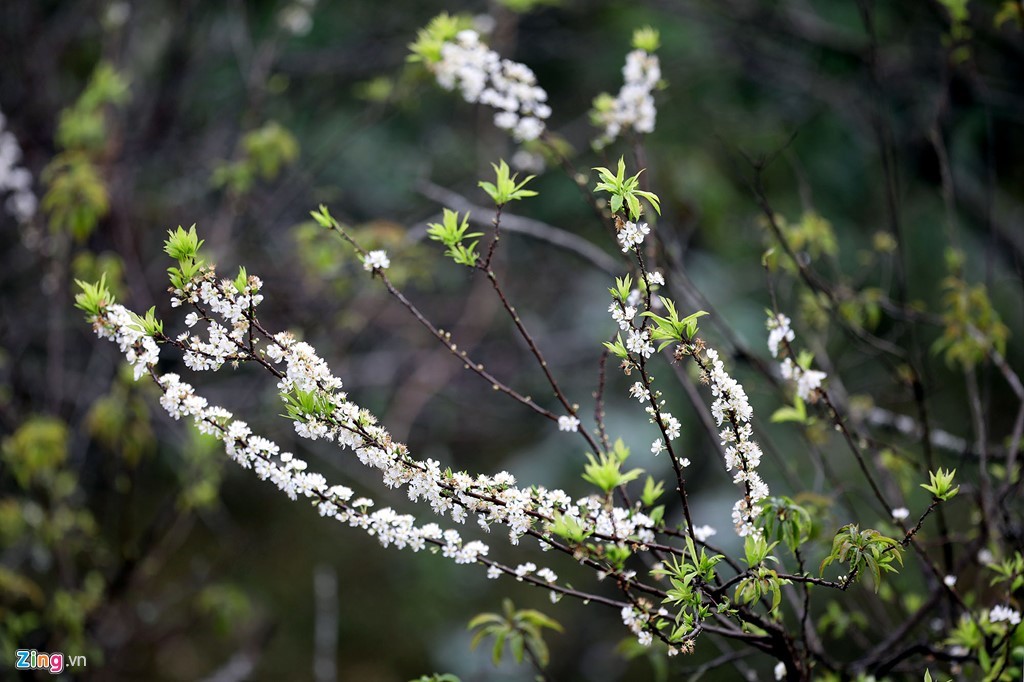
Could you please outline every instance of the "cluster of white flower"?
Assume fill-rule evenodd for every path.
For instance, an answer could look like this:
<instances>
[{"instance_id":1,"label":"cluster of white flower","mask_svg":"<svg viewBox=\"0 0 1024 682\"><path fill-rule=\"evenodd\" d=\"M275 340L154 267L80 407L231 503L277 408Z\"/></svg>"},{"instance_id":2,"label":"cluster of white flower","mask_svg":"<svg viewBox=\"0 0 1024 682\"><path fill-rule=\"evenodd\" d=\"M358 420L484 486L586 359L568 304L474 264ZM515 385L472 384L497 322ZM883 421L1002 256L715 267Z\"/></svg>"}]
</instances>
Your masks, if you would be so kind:
<instances>
[{"instance_id":1,"label":"cluster of white flower","mask_svg":"<svg viewBox=\"0 0 1024 682\"><path fill-rule=\"evenodd\" d=\"M461 525L472 512L484 531L494 522L507 526L512 545L527 533L535 534L547 550L544 526L558 515L574 522L594 538L609 542L654 542L655 521L635 508L609 506L604 498L593 494L575 501L563 491L539 487L517 488L515 478L505 471L492 476L446 471L435 460L417 461L381 427L371 413L348 400L341 383L313 347L285 332L274 335L262 352L254 346L262 331L249 341L252 309L262 301L260 279L250 275L240 290L229 279L218 283L213 268L205 268L190 284L172 292L174 305L191 304L200 312L186 317L192 327L203 317L215 330L210 342L199 341L186 332L175 342L193 357L191 364L215 370L226 360L242 360L254 357L271 366L284 364L278 387L294 419L296 434L313 440L324 439L354 450L360 463L381 471L384 484L391 488L406 486L410 501L425 500L436 514L449 516ZM278 450L272 443L252 435L249 427L221 408L211 406L176 376L169 375L160 380L165 393L160 402L173 418L193 417L199 430L220 436L233 459L267 477L293 498L303 496L318 499L321 514L351 523L378 537L382 544L418 549L431 542L441 548L443 555L463 564L477 562L488 553L487 546L478 542L464 543L456 530L444 531L430 523L417 531L412 519L385 508L368 515L372 500L362 499L346 504L352 492L328 487L322 476L306 472L306 463ZM99 335L116 340L136 370L137 378L156 363L159 353L157 343L135 326L132 315L121 306L110 305L95 322ZM542 582L553 583L558 577L547 568L535 573ZM559 424L579 428L576 417L563 417ZM198 362L206 353L215 356L207 365ZM225 325L208 316L218 315Z\"/></svg>"},{"instance_id":2,"label":"cluster of white flower","mask_svg":"<svg viewBox=\"0 0 1024 682\"><path fill-rule=\"evenodd\" d=\"M656 618L666 619L670 616L668 610L663 607L658 608L656 614L646 611L647 605L641 601L643 608L638 608L634 606L624 606L620 611L620 616L624 625L637 637L638 643L645 647L649 647L653 642L653 638L651 621ZM670 646L666 654L673 657L679 653L679 648Z\"/></svg>"},{"instance_id":3,"label":"cluster of white flower","mask_svg":"<svg viewBox=\"0 0 1024 682\"><path fill-rule=\"evenodd\" d=\"M166 374L158 379L163 392L161 404L173 418L192 417L198 430L212 435L222 441L229 457L243 468L252 469L261 480L269 480L291 499L308 498L315 502L321 515L364 530L385 547L408 548L415 552L424 549L428 543L441 547L442 555L461 564L475 563L488 553L488 546L478 541L464 543L456 530L442 530L435 522L417 527L413 516L399 514L390 508L383 508L372 513L367 512L374 504L372 500L362 497L350 502L354 491L343 485L329 485L321 474L307 471L308 464L267 439L253 434L247 424L233 419L233 415L222 408L210 405L175 374Z\"/></svg>"},{"instance_id":4,"label":"cluster of white flower","mask_svg":"<svg viewBox=\"0 0 1024 682\"><path fill-rule=\"evenodd\" d=\"M632 321L635 317L637 312L637 308L630 305L620 305L617 301L613 301L610 305L608 310L622 331L626 331L632 327Z\"/></svg>"},{"instance_id":5,"label":"cluster of white flower","mask_svg":"<svg viewBox=\"0 0 1024 682\"><path fill-rule=\"evenodd\" d=\"M144 332L127 309L119 304L112 304L107 306L102 317L94 320L94 329L99 337L109 339L117 343L133 370L136 381L158 362L160 352L156 341Z\"/></svg>"},{"instance_id":6,"label":"cluster of white flower","mask_svg":"<svg viewBox=\"0 0 1024 682\"><path fill-rule=\"evenodd\" d=\"M173 418L191 417L200 432L212 435L222 442L229 457L245 469L252 469L261 480L269 480L293 500L303 497L314 500L321 515L362 529L379 540L381 545L420 551L429 543L440 547L442 555L460 564L478 563L489 551L488 546L480 541L464 542L457 530L443 530L433 522L417 528L413 516L399 514L389 507L368 514L373 501L365 497L350 501L354 492L346 486L330 486L321 474L307 471L308 464L267 439L254 434L246 423L234 419L232 413L218 406L212 406L176 374L166 374L157 379L163 393L159 402ZM159 353L153 339L135 328L131 314L121 305L109 305L94 323L99 337L115 340L136 370L136 378L155 364ZM545 568L544 579L550 574L552 583L555 575Z\"/></svg>"},{"instance_id":7,"label":"cluster of white flower","mask_svg":"<svg viewBox=\"0 0 1024 682\"><path fill-rule=\"evenodd\" d=\"M1005 622L1015 626L1021 624L1021 614L1007 605L997 605L990 610L989 615L989 621L993 623L998 622Z\"/></svg>"},{"instance_id":8,"label":"cluster of white flower","mask_svg":"<svg viewBox=\"0 0 1024 682\"><path fill-rule=\"evenodd\" d=\"M474 30L466 29L458 33L454 41L445 42L441 50L441 60L431 66L440 85L449 91L458 87L466 102L485 104L499 111L494 116L494 122L497 127L510 132L517 141L528 141L536 139L545 131L544 121L551 115L551 108L546 104L547 94L538 84L533 70L523 64L504 59L480 41L480 35Z\"/></svg>"},{"instance_id":9,"label":"cluster of white flower","mask_svg":"<svg viewBox=\"0 0 1024 682\"><path fill-rule=\"evenodd\" d=\"M655 542L655 520L642 512L639 503L629 507L614 506L606 497L594 494L574 500L564 490L516 486L516 478L504 470L492 476L453 472L431 459L418 461L380 425L372 414L349 400L340 381L310 345L285 332L271 336L255 321L254 309L262 300L260 279L250 275L237 285L228 279L218 282L213 267L204 268L185 288L172 291L174 305L190 304L196 310L185 319L191 329L203 319L211 326L210 341L200 341L187 331L174 341L197 368L217 370L225 361L258 360L279 376L278 385L298 435L314 440L324 439L353 450L362 464L380 471L385 485L391 488L405 487L410 501L425 501L433 512L463 525L472 513L484 532L495 522L505 527L512 546L528 533L538 539L544 551L556 546L547 526L558 517L577 526L593 540L615 544L627 543L640 549ZM225 409L212 405L175 374L156 377L162 389L161 405L174 418L192 417L198 430L221 439L228 455L242 467L253 470L262 480L269 480L292 499L311 499L322 516L334 519L372 535L383 545L419 551L431 545L457 564L484 564L489 578L507 575L549 588L553 603L563 595L555 572L528 562L512 569L488 559L489 545L433 523L417 526L415 518L386 508L373 511L374 502L366 497L353 500L353 491L345 486L330 485L321 474L309 471L307 463L259 436ZM108 305L93 322L99 336L115 340L135 368L136 378L153 369L160 354L155 340L140 329L136 317L120 305ZM579 428L579 420L572 416L562 416L558 425L566 431ZM639 642L649 646L653 637L649 627L636 629ZM666 413L664 424L677 437L679 422ZM616 573L619 580L634 581L635 571ZM577 556L594 567L600 579L608 570ZM264 336L265 349L255 345ZM652 616L637 616L644 623Z\"/></svg>"},{"instance_id":10,"label":"cluster of white flower","mask_svg":"<svg viewBox=\"0 0 1024 682\"><path fill-rule=\"evenodd\" d=\"M705 525L693 528L693 532L694 536L698 542L705 542L708 538L717 534L717 530L708 525Z\"/></svg>"},{"instance_id":11,"label":"cluster of white flower","mask_svg":"<svg viewBox=\"0 0 1024 682\"><path fill-rule=\"evenodd\" d=\"M780 346L783 342L790 343L795 340L795 334L791 327L791 320L784 314L770 315L766 324L769 331L768 344L769 350L773 358L777 358L779 353Z\"/></svg>"},{"instance_id":12,"label":"cluster of white flower","mask_svg":"<svg viewBox=\"0 0 1024 682\"><path fill-rule=\"evenodd\" d=\"M224 279L217 283L211 271L206 271L201 277L188 284L184 290L174 290L172 297L172 307L178 307L188 302L204 312L202 317L196 312L189 313L185 319L186 325L192 330L202 318L208 321L205 338L188 330L175 338L185 348L184 361L187 367L194 371L216 371L227 361L235 362L245 354L245 348L250 331L249 313L264 300L259 292L263 283L257 276L247 276L240 289L232 280ZM207 317L207 313L217 314L230 327ZM259 337L253 337L254 344Z\"/></svg>"},{"instance_id":13,"label":"cluster of white flower","mask_svg":"<svg viewBox=\"0 0 1024 682\"><path fill-rule=\"evenodd\" d=\"M577 432L581 421L576 416L558 416L558 426L560 431L571 432Z\"/></svg>"},{"instance_id":14,"label":"cluster of white flower","mask_svg":"<svg viewBox=\"0 0 1024 682\"><path fill-rule=\"evenodd\" d=\"M663 438L658 438L653 441L651 447L651 452L656 456L666 449L666 442L679 438L681 431L681 422L670 413L664 410L665 401L661 399L658 411L651 405L646 406L645 410L649 416L651 423L664 427ZM683 458L678 460L679 465L684 468L690 465L689 459ZM631 390L631 394L634 394L635 385Z\"/></svg>"},{"instance_id":15,"label":"cluster of white flower","mask_svg":"<svg viewBox=\"0 0 1024 682\"><path fill-rule=\"evenodd\" d=\"M736 470L733 481L744 486L744 496L734 504L732 516L737 533L741 536L760 536L760 530L754 524L759 511L757 503L769 495L769 488L756 471L762 456L761 448L752 439L752 408L743 387L727 373L717 351L710 348L705 351L709 365L706 376L715 399L712 406L712 413L718 425L728 422L729 426L721 431L720 436L725 453L725 466L728 471Z\"/></svg>"},{"instance_id":16,"label":"cluster of white flower","mask_svg":"<svg viewBox=\"0 0 1024 682\"><path fill-rule=\"evenodd\" d=\"M652 643L653 637L647 624L650 619L649 613L641 612L632 606L624 606L621 610L620 614L624 625L637 636L638 641L642 646L649 647Z\"/></svg>"},{"instance_id":17,"label":"cluster of white flower","mask_svg":"<svg viewBox=\"0 0 1024 682\"><path fill-rule=\"evenodd\" d=\"M650 339L650 335L648 331L643 329L630 329L626 342L626 348L631 352L640 355L646 359L651 357L655 353L655 348Z\"/></svg>"},{"instance_id":18,"label":"cluster of white flower","mask_svg":"<svg viewBox=\"0 0 1024 682\"><path fill-rule=\"evenodd\" d=\"M629 332L625 344L627 350L648 360L655 352L655 347L651 341L650 331L642 328L638 329L633 326L633 320L636 319L638 300L633 301L634 295L639 299L639 290L632 290L628 302L613 301L609 307L609 311L621 330ZM645 407L652 423L664 427L664 438L660 437L654 440L651 445L651 452L656 456L666 449L666 441L676 440L681 434L681 422L670 413L664 410L665 400L660 400L657 410L651 403L661 397L658 391L653 395L643 382L637 381L629 388L629 395L638 400L641 404L648 403ZM678 463L683 467L690 466L690 460L683 458ZM664 284L664 280L658 272L659 283ZM654 276L648 276L648 281L652 280Z\"/></svg>"},{"instance_id":19,"label":"cluster of white flower","mask_svg":"<svg viewBox=\"0 0 1024 682\"><path fill-rule=\"evenodd\" d=\"M642 403L647 402L650 398L650 392L641 381L637 381L630 387L629 392L630 396L635 398Z\"/></svg>"},{"instance_id":20,"label":"cluster of white flower","mask_svg":"<svg viewBox=\"0 0 1024 682\"><path fill-rule=\"evenodd\" d=\"M363 259L363 265L365 270L369 271L377 269L387 269L390 265L390 261L385 250L375 250L369 252Z\"/></svg>"},{"instance_id":21,"label":"cluster of white flower","mask_svg":"<svg viewBox=\"0 0 1024 682\"><path fill-rule=\"evenodd\" d=\"M20 223L27 223L35 214L39 202L32 190L32 175L27 169L18 165L23 153L18 142L14 135L5 129L6 119L0 111L0 196L10 193L5 203L6 210Z\"/></svg>"},{"instance_id":22,"label":"cluster of white flower","mask_svg":"<svg viewBox=\"0 0 1024 682\"><path fill-rule=\"evenodd\" d=\"M827 374L817 370L805 369L792 362L791 358L786 358L780 365L780 372L783 378L795 382L797 386L797 396L806 401L812 401L816 396L815 392L821 385Z\"/></svg>"},{"instance_id":23,"label":"cluster of white flower","mask_svg":"<svg viewBox=\"0 0 1024 682\"><path fill-rule=\"evenodd\" d=\"M798 396L804 401L813 401L817 396L815 392L827 377L826 373L816 370L806 369L793 361L792 357L786 356L779 366L781 376L785 379L796 383ZM769 315L766 325L769 331L768 344L772 357L778 358L780 351L784 349L788 351L790 343L794 342L795 334L791 327L791 321L785 314Z\"/></svg>"},{"instance_id":24,"label":"cluster of white flower","mask_svg":"<svg viewBox=\"0 0 1024 682\"><path fill-rule=\"evenodd\" d=\"M646 236L651 232L648 223L639 223L628 221L623 224L622 228L617 230L617 238L621 248L621 252L626 253L635 249L642 244ZM660 284L664 283L663 277Z\"/></svg>"},{"instance_id":25,"label":"cluster of white flower","mask_svg":"<svg viewBox=\"0 0 1024 682\"><path fill-rule=\"evenodd\" d=\"M661 73L659 57L644 50L637 49L628 53L623 70L624 83L617 96L613 100L604 103L593 113L595 122L603 128L603 134L595 143L598 148L606 147L625 131L632 130L644 134L653 132L655 127L656 113L653 92L661 80Z\"/></svg>"}]
</instances>

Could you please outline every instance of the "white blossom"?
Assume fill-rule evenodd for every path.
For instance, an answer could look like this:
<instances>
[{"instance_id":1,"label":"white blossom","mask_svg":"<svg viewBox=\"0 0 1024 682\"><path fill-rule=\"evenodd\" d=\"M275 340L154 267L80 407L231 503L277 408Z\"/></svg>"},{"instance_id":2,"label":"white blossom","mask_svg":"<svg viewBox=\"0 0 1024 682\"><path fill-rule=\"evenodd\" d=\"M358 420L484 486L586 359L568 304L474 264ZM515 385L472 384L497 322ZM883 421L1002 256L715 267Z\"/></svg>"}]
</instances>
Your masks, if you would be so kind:
<instances>
[{"instance_id":1,"label":"white blossom","mask_svg":"<svg viewBox=\"0 0 1024 682\"><path fill-rule=\"evenodd\" d=\"M250 349L249 340L253 309L262 302L260 278L251 275L240 292L231 280L219 280L209 267L172 295L179 305L201 306L208 314L194 320L193 330L178 338L188 366L215 371L225 363L260 358L281 373L278 388L285 400L299 392L316 397L313 407L290 404L295 432L304 439L329 441L352 451L360 463L378 472L387 487L404 489L410 501L424 503L434 514L461 522L474 515L473 529L502 524L514 546L525 533L536 532L539 519L552 519L557 513L574 520L594 537L608 542L654 543L654 520L636 508L615 507L597 494L575 500L563 490L516 486L516 478L506 471L490 476L448 471L433 459L415 460L404 445L395 441L370 412L350 400L341 382L312 346L283 331L265 340L264 351ZM191 418L199 431L219 438L231 460L279 488L289 499L309 498L324 518L332 518L374 536L383 546L421 551L429 545L439 548L441 555L457 563L487 563L488 544L466 539L455 529L443 529L435 523L417 526L414 518L387 507L374 510L374 501L342 485L330 485L323 475L311 470L307 462L259 435L225 409L210 404L176 374L156 375L159 348L154 339L140 332L127 308L108 304L93 321L96 333L117 343L137 374L154 373L162 391L160 404L174 419ZM518 567L517 578L532 573L549 585L558 579L554 572L528 563ZM575 417L564 416L569 425L580 426Z\"/></svg>"},{"instance_id":2,"label":"white blossom","mask_svg":"<svg viewBox=\"0 0 1024 682\"><path fill-rule=\"evenodd\" d=\"M38 200L32 189L32 175L27 169L19 165L22 155L22 150L15 136L6 129L6 119L0 111L0 198L7 194L5 208L20 224L28 223L35 215L38 205Z\"/></svg>"},{"instance_id":3,"label":"white blossom","mask_svg":"<svg viewBox=\"0 0 1024 682\"><path fill-rule=\"evenodd\" d=\"M646 359L651 357L655 351L654 345L650 342L650 336L648 330L643 330L631 329L626 341L626 348L631 352L640 355Z\"/></svg>"},{"instance_id":4,"label":"white blossom","mask_svg":"<svg viewBox=\"0 0 1024 682\"><path fill-rule=\"evenodd\" d=\"M623 227L617 231L617 237L623 253L628 252L643 243L646 236L650 233L650 229L647 223L637 223L630 221L624 223Z\"/></svg>"},{"instance_id":5,"label":"white blossom","mask_svg":"<svg viewBox=\"0 0 1024 682\"><path fill-rule=\"evenodd\" d=\"M785 314L778 314L768 317L767 326L769 330L768 344L769 350L773 358L777 358L781 342L791 342L795 340L795 332L790 328L791 320Z\"/></svg>"},{"instance_id":6,"label":"white blossom","mask_svg":"<svg viewBox=\"0 0 1024 682\"><path fill-rule=\"evenodd\" d=\"M497 127L510 132L517 141L529 141L539 138L545 130L544 122L551 114L546 91L537 85L537 79L532 70L523 64L504 59L481 42L478 31L468 29L459 32L453 41L445 42L441 49L441 60L430 66L439 84L450 91L458 88L466 102L484 104L495 109L494 122Z\"/></svg>"},{"instance_id":7,"label":"white blossom","mask_svg":"<svg viewBox=\"0 0 1024 682\"><path fill-rule=\"evenodd\" d=\"M792 357L786 356L778 367L782 378L796 383L797 394L801 400L813 402L817 397L817 391L827 377L826 373L818 370L806 369L795 362ZM792 329L790 320L785 314L770 314L766 324L769 331L768 344L769 350L773 357L778 357L781 351L789 352L789 346L795 339L795 333Z\"/></svg>"},{"instance_id":8,"label":"white blossom","mask_svg":"<svg viewBox=\"0 0 1024 682\"><path fill-rule=\"evenodd\" d=\"M558 417L558 426L560 431L573 432L577 432L580 422L580 420L574 416L568 416L564 415Z\"/></svg>"},{"instance_id":9,"label":"white blossom","mask_svg":"<svg viewBox=\"0 0 1024 682\"><path fill-rule=\"evenodd\" d=\"M693 528L693 534L698 542L705 542L710 537L717 534L717 530L712 527L707 525L703 525L698 527Z\"/></svg>"},{"instance_id":10,"label":"white blossom","mask_svg":"<svg viewBox=\"0 0 1024 682\"><path fill-rule=\"evenodd\" d=\"M365 270L369 271L377 269L387 269L390 265L390 261L385 250L375 250L369 252L363 259L363 265Z\"/></svg>"},{"instance_id":11,"label":"white blossom","mask_svg":"<svg viewBox=\"0 0 1024 682\"><path fill-rule=\"evenodd\" d=\"M733 481L744 488L744 496L733 505L732 517L737 533L741 536L760 536L760 530L754 525L760 509L759 502L769 496L768 486L755 471L761 460L762 454L760 447L752 439L753 429L750 423L753 412L744 388L727 373L717 351L709 347L705 352L707 362L705 375L715 399L712 405L712 414L719 426L728 424L720 433L721 442L725 455L726 471L735 471Z\"/></svg>"},{"instance_id":12,"label":"white blossom","mask_svg":"<svg viewBox=\"0 0 1024 682\"><path fill-rule=\"evenodd\" d=\"M989 615L989 621L994 623L997 622L1007 622L1012 625L1019 625L1021 621L1021 613L1015 610L1006 605L997 605L990 610Z\"/></svg>"},{"instance_id":13,"label":"white blossom","mask_svg":"<svg viewBox=\"0 0 1024 682\"><path fill-rule=\"evenodd\" d=\"M654 103L653 92L661 80L660 62L656 55L638 49L630 52L627 56L623 71L624 83L616 97L594 111L593 116L595 123L603 128L603 133L595 142L595 146L602 149L622 134L630 130L640 133L650 133L654 131L657 111Z\"/></svg>"}]
</instances>

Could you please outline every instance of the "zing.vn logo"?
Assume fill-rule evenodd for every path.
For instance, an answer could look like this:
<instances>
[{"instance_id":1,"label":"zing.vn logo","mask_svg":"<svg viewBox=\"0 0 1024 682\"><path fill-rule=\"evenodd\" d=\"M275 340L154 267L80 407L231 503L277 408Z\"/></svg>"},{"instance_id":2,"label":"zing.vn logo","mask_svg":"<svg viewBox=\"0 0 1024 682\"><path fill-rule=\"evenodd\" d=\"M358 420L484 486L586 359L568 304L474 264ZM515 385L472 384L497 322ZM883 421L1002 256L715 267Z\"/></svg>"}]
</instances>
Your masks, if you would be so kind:
<instances>
[{"instance_id":1,"label":"zing.vn logo","mask_svg":"<svg viewBox=\"0 0 1024 682\"><path fill-rule=\"evenodd\" d=\"M86 666L86 657L81 655L65 658L64 654L59 652L51 653L40 652L34 650L18 649L16 653L15 668L19 670L45 670L53 674L58 674L64 671L66 661L69 667Z\"/></svg>"}]
</instances>

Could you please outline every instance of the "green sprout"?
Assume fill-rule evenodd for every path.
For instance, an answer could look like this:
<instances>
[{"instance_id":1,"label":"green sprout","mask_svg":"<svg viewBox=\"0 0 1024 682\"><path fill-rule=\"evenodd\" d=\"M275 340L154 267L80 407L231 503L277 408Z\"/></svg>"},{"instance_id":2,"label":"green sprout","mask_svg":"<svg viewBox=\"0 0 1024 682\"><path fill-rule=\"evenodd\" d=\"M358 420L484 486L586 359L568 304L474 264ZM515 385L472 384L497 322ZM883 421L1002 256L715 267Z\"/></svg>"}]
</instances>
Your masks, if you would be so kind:
<instances>
[{"instance_id":1,"label":"green sprout","mask_svg":"<svg viewBox=\"0 0 1024 682\"><path fill-rule=\"evenodd\" d=\"M476 630L470 646L475 649L486 637L493 637L492 660L495 665L501 663L506 643L516 662L521 664L528 653L538 666L545 667L549 660L549 649L543 639L542 630L546 628L563 633L563 627L556 621L539 611L532 609L523 609L517 610L510 599L503 599L503 614L489 613L480 613L469 622L468 629Z\"/></svg>"},{"instance_id":2,"label":"green sprout","mask_svg":"<svg viewBox=\"0 0 1024 682\"><path fill-rule=\"evenodd\" d=\"M460 222L458 212L445 208L443 212L442 223L429 223L427 233L430 239L441 242L447 247L446 253L455 263L475 268L478 260L476 249L479 240L474 241L468 245L462 244L465 240L480 237L483 233L467 233L469 226L469 213L467 212Z\"/></svg>"},{"instance_id":3,"label":"green sprout","mask_svg":"<svg viewBox=\"0 0 1024 682\"><path fill-rule=\"evenodd\" d=\"M102 274L99 282L91 283L76 279L75 283L82 291L75 295L75 306L86 312L89 320L98 317L105 308L115 302L115 298L110 292L106 284L106 275Z\"/></svg>"},{"instance_id":4,"label":"green sprout","mask_svg":"<svg viewBox=\"0 0 1024 682\"><path fill-rule=\"evenodd\" d=\"M500 160L498 165L492 164L496 175L496 183L481 181L477 184L492 198L498 208L502 207L510 201L536 196L538 192L522 188L536 176L530 175L520 183L516 182L518 174L510 174L510 168L504 160Z\"/></svg>"},{"instance_id":5,"label":"green sprout","mask_svg":"<svg viewBox=\"0 0 1024 682\"><path fill-rule=\"evenodd\" d=\"M953 487L953 479L957 470L944 470L940 468L934 472L930 472L930 484L921 484L921 487L932 494L935 499L946 501L956 496L959 490L959 486Z\"/></svg>"},{"instance_id":6,"label":"green sprout","mask_svg":"<svg viewBox=\"0 0 1024 682\"><path fill-rule=\"evenodd\" d=\"M628 178L625 177L625 166L624 159L620 157L616 173L612 173L608 168L598 167L592 168L599 173L601 181L597 184L594 191L605 191L611 195L611 207L613 215L619 213L624 205L628 208L630 217L634 221L640 218L643 213L643 208L639 200L641 197L647 200L660 216L660 200L654 193L639 189L639 177L643 170Z\"/></svg>"},{"instance_id":7,"label":"green sprout","mask_svg":"<svg viewBox=\"0 0 1024 682\"><path fill-rule=\"evenodd\" d=\"M607 494L617 487L637 479L644 471L638 468L625 472L621 472L621 466L629 455L629 450L619 438L615 443L612 453L601 453L596 460L592 453L586 453L589 463L585 465L582 478L598 487Z\"/></svg>"}]
</instances>

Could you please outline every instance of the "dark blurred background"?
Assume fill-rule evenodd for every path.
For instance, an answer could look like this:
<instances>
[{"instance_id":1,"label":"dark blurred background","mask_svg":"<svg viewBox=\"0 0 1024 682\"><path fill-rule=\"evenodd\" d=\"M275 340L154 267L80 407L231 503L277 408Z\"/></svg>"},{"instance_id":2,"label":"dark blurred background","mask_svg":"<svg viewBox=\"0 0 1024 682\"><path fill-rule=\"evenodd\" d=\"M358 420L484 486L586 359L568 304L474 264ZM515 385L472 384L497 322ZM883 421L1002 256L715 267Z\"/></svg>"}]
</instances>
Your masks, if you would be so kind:
<instances>
[{"instance_id":1,"label":"dark blurred background","mask_svg":"<svg viewBox=\"0 0 1024 682\"><path fill-rule=\"evenodd\" d=\"M243 265L266 281L262 320L271 329L293 329L320 349L356 400L370 408L418 456L475 472L509 470L521 481L586 494L579 443L469 374L369 277L346 246L309 223L308 211L323 202L366 245L389 250L393 278L427 314L498 376L553 408L544 380L485 282L449 262L424 233L439 213L438 187L485 206L477 181L518 150L481 112L439 88L421 66L405 64L416 31L442 10L475 15L497 50L532 67L551 96L551 127L579 171L635 155L630 143L592 153L588 108L598 92L617 92L632 30L648 24L659 29L665 90L658 93L658 130L644 142L648 181L665 206L657 228L667 258L660 262L686 311L712 307L706 338L730 353L765 423L780 398L750 366L750 357L765 359L763 310L769 303L760 257L768 241L750 186L751 159L772 158L762 177L773 208L807 236L820 270L860 302L845 313L899 345L907 329L878 311L877 297L900 287L911 304L939 313L948 246L964 250L964 279L984 286L1010 333L1009 363L1020 367L1024 193L1021 11L1015 2L944 2L886 3L797 0L471 2L130 2L6 0L0 5L0 107L43 204L30 221L0 212L0 412L4 458L0 475L0 637L4 669L15 647L89 654L88 678L115 680L277 679L404 680L437 670L470 679L528 679L526 668L491 665L487 645L471 652L465 623L477 612L499 610L501 597L543 610L567 627L550 638L552 680L607 680L673 677L722 653L706 637L694 656L653 661L625 646L618 614L565 601L553 606L543 592L432 556L380 548L372 538L320 518L227 462L216 448L165 417L150 386L125 376L116 349L94 338L73 305L73 281L106 275L120 300L139 312L154 304L171 334L185 330L166 298L165 230L195 222L223 276ZM610 275L578 255L511 233L501 243L500 276L571 398L591 414L600 346L615 329L606 312ZM297 440L284 420L270 377L245 367L195 379L208 395L334 478L402 511L416 511L345 452ZM829 351L852 406L890 416L912 413L912 398L888 366L821 323L821 302L800 293L794 278L780 284L780 304L797 319L811 348ZM719 529L718 544L736 549L728 512L736 493L667 364L656 371L666 399L683 422L694 516ZM617 260L617 248L567 172L551 165L533 182L540 195L512 210L583 237ZM804 443L783 426L769 428L773 441L764 476L778 492L830 495L823 473L807 463ZM668 460L649 456L652 428L611 365L607 401L609 432L634 447L630 465L669 475ZM962 378L929 353L929 409L942 431L970 442ZM525 542L514 555L497 532L489 540L494 557L516 564L524 555L583 586L589 575ZM993 438L1009 431L1015 411L1002 384L983 372L984 399ZM838 440L821 428L815 437L840 480L855 469ZM898 227L906 260L901 283L890 242ZM767 676L773 662L751 655L748 665ZM924 331L924 349L943 332L938 326ZM959 462L956 442L939 461Z\"/></svg>"}]
</instances>

